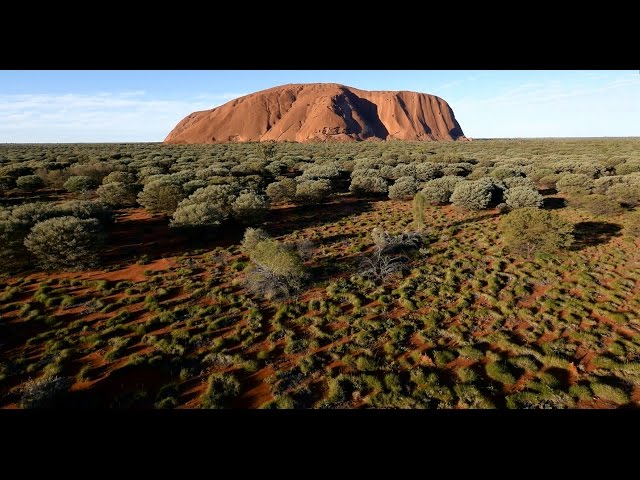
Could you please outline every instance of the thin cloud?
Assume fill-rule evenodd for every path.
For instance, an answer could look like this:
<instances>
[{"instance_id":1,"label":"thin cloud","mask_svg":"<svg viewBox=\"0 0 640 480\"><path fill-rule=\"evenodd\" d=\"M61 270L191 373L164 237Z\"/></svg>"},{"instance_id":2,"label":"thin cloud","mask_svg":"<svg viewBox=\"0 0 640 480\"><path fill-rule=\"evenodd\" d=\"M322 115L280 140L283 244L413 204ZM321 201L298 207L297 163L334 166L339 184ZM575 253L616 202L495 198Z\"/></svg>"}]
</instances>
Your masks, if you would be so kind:
<instances>
[{"instance_id":1,"label":"thin cloud","mask_svg":"<svg viewBox=\"0 0 640 480\"><path fill-rule=\"evenodd\" d=\"M78 94L74 93L54 94L43 93L0 95L0 142L59 141L76 136L78 141L123 141L127 140L150 141L161 141L179 120L191 112L215 107L236 94L232 93L197 97L183 100L170 100L151 98L143 90L118 92L99 92L95 94ZM42 138L42 132L47 132L47 138ZM124 133L126 138L118 137Z\"/></svg>"}]
</instances>

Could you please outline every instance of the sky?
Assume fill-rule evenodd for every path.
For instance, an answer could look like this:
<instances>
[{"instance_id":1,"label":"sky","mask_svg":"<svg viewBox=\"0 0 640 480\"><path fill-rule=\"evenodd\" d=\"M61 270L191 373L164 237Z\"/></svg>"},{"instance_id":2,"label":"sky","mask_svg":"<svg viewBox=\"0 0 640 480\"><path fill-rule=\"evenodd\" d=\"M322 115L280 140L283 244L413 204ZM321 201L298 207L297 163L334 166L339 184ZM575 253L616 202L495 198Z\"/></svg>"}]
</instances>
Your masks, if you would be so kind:
<instances>
[{"instance_id":1,"label":"sky","mask_svg":"<svg viewBox=\"0 0 640 480\"><path fill-rule=\"evenodd\" d=\"M339 83L365 90L409 90L437 95L448 101L467 138L640 136L640 71L561 71L455 70L451 71L397 70L367 71L363 70L237 71L161 71L157 70L135 71L32 71L0 71L0 143L117 142L161 142L181 119L193 111L209 109L246 94L283 84L322 82Z\"/></svg>"}]
</instances>

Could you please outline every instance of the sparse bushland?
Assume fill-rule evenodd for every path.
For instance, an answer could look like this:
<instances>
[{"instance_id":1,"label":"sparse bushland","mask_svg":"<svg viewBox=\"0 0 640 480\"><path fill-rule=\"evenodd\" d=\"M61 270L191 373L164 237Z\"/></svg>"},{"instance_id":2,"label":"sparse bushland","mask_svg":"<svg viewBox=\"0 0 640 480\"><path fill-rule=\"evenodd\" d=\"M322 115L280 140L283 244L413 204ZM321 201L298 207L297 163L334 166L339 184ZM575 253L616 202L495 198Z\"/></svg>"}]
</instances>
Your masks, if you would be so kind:
<instances>
[{"instance_id":1,"label":"sparse bushland","mask_svg":"<svg viewBox=\"0 0 640 480\"><path fill-rule=\"evenodd\" d=\"M32 228L24 243L28 251L35 256L37 263L45 269L75 269L96 266L99 253L104 243L104 235L102 227L97 219L81 219L69 216L63 216L39 222Z\"/></svg>"},{"instance_id":2,"label":"sparse bushland","mask_svg":"<svg viewBox=\"0 0 640 480\"><path fill-rule=\"evenodd\" d=\"M501 229L505 244L513 251L530 257L536 253L554 253L571 245L573 241L573 226L551 212L531 207L524 207L511 212L501 219Z\"/></svg>"},{"instance_id":3,"label":"sparse bushland","mask_svg":"<svg viewBox=\"0 0 640 480\"><path fill-rule=\"evenodd\" d=\"M0 356L0 406L20 405L26 379L69 374L82 385L68 397L44 403L54 406L173 408L190 407L365 408L636 408L635 380L640 370L640 348L633 335L640 309L635 289L640 278L637 270L638 210L630 200L639 176L632 163L640 158L638 140L557 140L479 141L461 143L415 142L274 144L266 160L256 144L188 145L0 145L0 236L14 240L0 243L0 268L21 257L29 271L0 273L0 325L4 347ZM506 217L426 204L418 198L418 216L407 199L387 200L387 193L349 193L349 172L368 171L388 186L405 177L416 177L420 189L445 174L461 183L490 177L499 190L489 205L505 202L510 189L538 187L545 200L544 211L575 226L576 246L527 256L508 248L500 225ZM118 182L141 187L156 181L177 185L185 198L214 185L224 188L221 195L199 192L197 205L218 205L226 217L210 238L207 231L168 230L164 219L147 220L138 207L113 214L104 202L62 200L71 196L58 189L70 175L85 175L108 184ZM38 268L23 242L35 224L67 215L110 223L104 269L49 275ZM262 221L267 232L247 228L243 245L238 244L235 203L245 192L268 198L285 174L293 188L284 202L294 202L297 182L328 180L334 195L330 204L270 209ZM252 293L245 282L255 266L248 252L269 239L278 243L264 249L270 259L283 249L295 255L306 274L287 294ZM620 213L597 215L572 203L583 194L552 191L556 181L568 174L585 176L593 182L595 194L607 196L622 207ZM381 258L401 257L397 275L369 274L360 262L378 252ZM18 177L36 174L51 188L34 193L16 188ZM607 191L616 185L632 186L615 198ZM274 290L273 276L266 276L265 288ZM421 219L427 226L415 234ZM545 238L553 227L537 233Z\"/></svg>"}]
</instances>

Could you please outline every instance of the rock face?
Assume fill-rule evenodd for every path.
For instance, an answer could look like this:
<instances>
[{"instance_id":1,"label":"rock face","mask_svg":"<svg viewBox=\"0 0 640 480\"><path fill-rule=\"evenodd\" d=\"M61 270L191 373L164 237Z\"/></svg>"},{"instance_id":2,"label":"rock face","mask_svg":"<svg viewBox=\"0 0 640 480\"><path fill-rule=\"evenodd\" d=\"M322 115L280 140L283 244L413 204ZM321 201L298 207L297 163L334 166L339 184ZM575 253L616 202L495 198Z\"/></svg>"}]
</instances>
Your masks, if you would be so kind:
<instances>
[{"instance_id":1,"label":"rock face","mask_svg":"<svg viewBox=\"0 0 640 480\"><path fill-rule=\"evenodd\" d=\"M406 91L365 91L337 84L290 84L261 91L238 98L214 109L192 113L182 120L167 136L164 143L193 144L258 141L294 141L298 142L336 140L340 141L373 140L466 140L452 110L444 100L432 95Z\"/></svg>"}]
</instances>

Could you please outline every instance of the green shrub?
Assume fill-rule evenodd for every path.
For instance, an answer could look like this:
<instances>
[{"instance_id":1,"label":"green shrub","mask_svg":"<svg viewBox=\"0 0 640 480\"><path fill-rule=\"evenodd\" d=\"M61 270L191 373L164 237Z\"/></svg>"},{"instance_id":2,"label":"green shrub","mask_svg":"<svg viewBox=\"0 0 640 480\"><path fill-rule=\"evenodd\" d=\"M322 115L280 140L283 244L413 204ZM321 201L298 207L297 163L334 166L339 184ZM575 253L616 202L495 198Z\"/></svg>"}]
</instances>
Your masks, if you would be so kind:
<instances>
[{"instance_id":1,"label":"green shrub","mask_svg":"<svg viewBox=\"0 0 640 480\"><path fill-rule=\"evenodd\" d=\"M169 215L173 214L184 196L183 190L180 186L160 180L156 180L145 184L143 191L138 194L137 199L138 203L152 213L159 213Z\"/></svg>"},{"instance_id":2,"label":"green shrub","mask_svg":"<svg viewBox=\"0 0 640 480\"><path fill-rule=\"evenodd\" d=\"M270 184L266 187L266 194L274 204L284 203L294 201L296 194L296 190L297 184L295 179L289 178L285 178L281 180Z\"/></svg>"},{"instance_id":3,"label":"green shrub","mask_svg":"<svg viewBox=\"0 0 640 480\"><path fill-rule=\"evenodd\" d=\"M76 193L80 193L96 189L99 184L94 178L87 176L72 176L67 179L67 181L63 184L63 188L70 192Z\"/></svg>"},{"instance_id":4,"label":"green shrub","mask_svg":"<svg viewBox=\"0 0 640 480\"><path fill-rule=\"evenodd\" d=\"M230 400L238 396L240 392L240 383L233 373L214 373L209 376L207 389L201 398L201 408L212 409L225 408L228 404Z\"/></svg>"},{"instance_id":5,"label":"green shrub","mask_svg":"<svg viewBox=\"0 0 640 480\"><path fill-rule=\"evenodd\" d=\"M36 258L39 265L47 269L74 269L93 266L97 264L98 254L104 242L104 235L102 227L96 219L80 219L76 217L66 216L46 220L35 225L23 243Z\"/></svg>"},{"instance_id":6,"label":"green shrub","mask_svg":"<svg viewBox=\"0 0 640 480\"><path fill-rule=\"evenodd\" d=\"M509 188L505 193L505 203L509 208L514 209L529 207L540 208L543 204L543 197L535 189L525 186L516 186L518 187Z\"/></svg>"},{"instance_id":7,"label":"green shrub","mask_svg":"<svg viewBox=\"0 0 640 480\"><path fill-rule=\"evenodd\" d=\"M481 210L487 208L491 202L494 190L494 184L490 181L483 179L471 181L464 181L457 184L456 185L450 199L453 204L470 210Z\"/></svg>"},{"instance_id":8,"label":"green shrub","mask_svg":"<svg viewBox=\"0 0 640 480\"><path fill-rule=\"evenodd\" d=\"M136 206L137 195L135 186L133 185L120 182L109 182L109 183L101 185L96 192L99 199L103 202L109 205L118 208Z\"/></svg>"},{"instance_id":9,"label":"green shrub","mask_svg":"<svg viewBox=\"0 0 640 480\"><path fill-rule=\"evenodd\" d=\"M597 194L593 194L591 195L579 196L573 197L569 203L573 207L585 210L595 215L612 215L620 213L622 209L619 202L607 195Z\"/></svg>"},{"instance_id":10,"label":"green shrub","mask_svg":"<svg viewBox=\"0 0 640 480\"><path fill-rule=\"evenodd\" d=\"M21 189L30 191L34 191L44 187L44 183L42 179L38 176L34 175L29 175L25 176L22 176L16 179L16 186Z\"/></svg>"},{"instance_id":11,"label":"green shrub","mask_svg":"<svg viewBox=\"0 0 640 480\"><path fill-rule=\"evenodd\" d=\"M233 203L231 207L232 209L234 218L244 223L257 222L265 216L268 210L268 205L266 200L263 196L259 195L254 192L250 192L240 194Z\"/></svg>"},{"instance_id":12,"label":"green shrub","mask_svg":"<svg viewBox=\"0 0 640 480\"><path fill-rule=\"evenodd\" d=\"M531 256L536 253L553 253L570 246L573 241L573 226L564 221L555 213L530 207L525 207L511 212L502 218L500 224L504 241L509 248L515 252Z\"/></svg>"},{"instance_id":13,"label":"green shrub","mask_svg":"<svg viewBox=\"0 0 640 480\"><path fill-rule=\"evenodd\" d=\"M429 203L434 204L444 204L449 202L455 188L457 184L463 181L462 177L452 176L446 176L432 180L426 183L421 192Z\"/></svg>"},{"instance_id":14,"label":"green shrub","mask_svg":"<svg viewBox=\"0 0 640 480\"><path fill-rule=\"evenodd\" d=\"M136 176L132 173L121 171L113 171L107 175L103 178L102 183L104 185L111 183L123 183L127 185L135 184L136 180Z\"/></svg>"},{"instance_id":15,"label":"green shrub","mask_svg":"<svg viewBox=\"0 0 640 480\"><path fill-rule=\"evenodd\" d=\"M418 184L415 177L409 176L404 176L397 179L393 185L389 187L388 194L390 199L408 199L414 196L418 187Z\"/></svg>"},{"instance_id":16,"label":"green shrub","mask_svg":"<svg viewBox=\"0 0 640 480\"><path fill-rule=\"evenodd\" d=\"M331 181L324 179L320 179L316 180L308 180L297 183L295 200L304 203L320 203L326 200L332 192Z\"/></svg>"}]
</instances>

